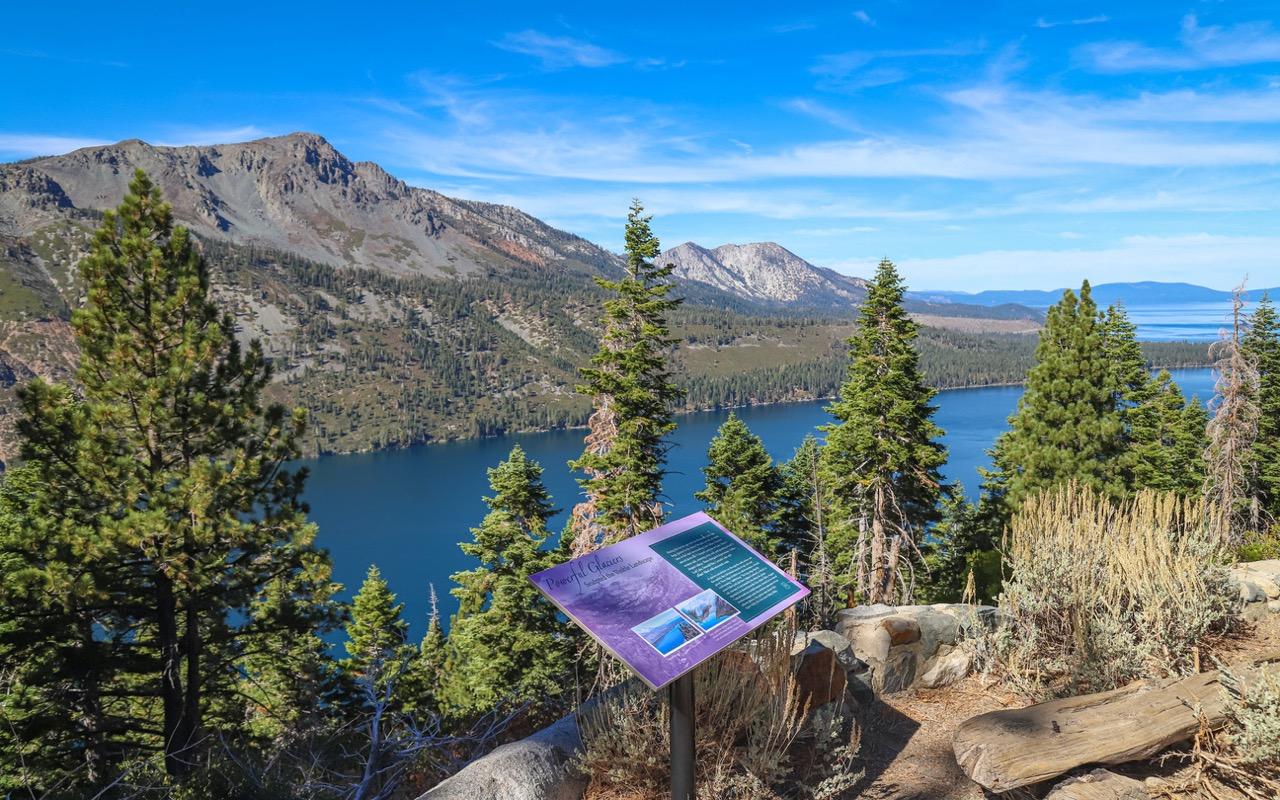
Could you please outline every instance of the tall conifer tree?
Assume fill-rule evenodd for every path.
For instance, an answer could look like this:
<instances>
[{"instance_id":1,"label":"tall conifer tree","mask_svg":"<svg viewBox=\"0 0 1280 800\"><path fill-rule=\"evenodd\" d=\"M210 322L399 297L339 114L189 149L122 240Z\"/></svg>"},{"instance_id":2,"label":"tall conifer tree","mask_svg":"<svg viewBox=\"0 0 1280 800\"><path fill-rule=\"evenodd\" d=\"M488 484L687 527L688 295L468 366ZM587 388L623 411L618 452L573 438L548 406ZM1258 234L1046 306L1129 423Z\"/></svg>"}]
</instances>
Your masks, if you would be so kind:
<instances>
[{"instance_id":1,"label":"tall conifer tree","mask_svg":"<svg viewBox=\"0 0 1280 800\"><path fill-rule=\"evenodd\" d=\"M1280 520L1280 319L1270 298L1264 296L1250 317L1248 331L1244 337L1243 345L1257 372L1258 390L1257 394L1258 414L1257 433L1252 452L1256 467L1257 497L1262 508L1273 523Z\"/></svg>"},{"instance_id":2,"label":"tall conifer tree","mask_svg":"<svg viewBox=\"0 0 1280 800\"><path fill-rule=\"evenodd\" d=\"M625 234L626 258L625 274L617 279L596 278L596 282L613 296L604 303L603 333L590 367L582 370L582 382L577 391L592 398L594 409L589 419L584 452L570 467L586 474L579 482L587 499L573 509L570 530L573 551L580 554L651 528L662 522L661 489L668 446L664 438L675 428L671 408L683 394L672 380L667 360L674 341L670 336L665 315L681 302L671 297L673 265L655 265L661 247L638 200L630 208Z\"/></svg>"},{"instance_id":3,"label":"tall conifer tree","mask_svg":"<svg viewBox=\"0 0 1280 800\"><path fill-rule=\"evenodd\" d=\"M1200 492L1205 477L1204 452L1207 445L1206 431L1207 413L1203 405L1195 398L1189 405L1168 370L1162 370L1156 377L1146 400L1129 413L1131 424L1131 466L1135 490L1150 489L1190 496Z\"/></svg>"},{"instance_id":4,"label":"tall conifer tree","mask_svg":"<svg viewBox=\"0 0 1280 800\"><path fill-rule=\"evenodd\" d=\"M702 470L706 480L705 488L694 495L707 504L709 513L730 530L765 552L773 552L778 544L775 532L781 483L779 473L761 440L733 412L721 426L709 446L708 463Z\"/></svg>"},{"instance_id":5,"label":"tall conifer tree","mask_svg":"<svg viewBox=\"0 0 1280 800\"><path fill-rule=\"evenodd\" d=\"M450 707L465 712L483 712L503 702L542 705L560 696L569 667L570 642L554 608L528 578L556 563L556 555L542 548L548 537L547 522L554 510L541 479L543 468L516 445L505 462L488 471L493 495L484 499L490 510L480 525L472 530L474 540L460 545L464 552L481 562L477 568L453 575L457 586L452 592L461 605L449 632L445 693Z\"/></svg>"},{"instance_id":6,"label":"tall conifer tree","mask_svg":"<svg viewBox=\"0 0 1280 800\"><path fill-rule=\"evenodd\" d=\"M96 698L117 698L124 725L94 732L90 713L82 726L89 740L118 736L116 751L150 747L163 750L166 769L174 776L188 772L198 757L210 711L235 693L234 664L265 630L252 622L251 607L269 583L282 578L303 595L328 584L328 558L313 548L314 527L307 523L300 497L304 475L284 468L296 454L305 414L260 403L271 373L256 342L243 351L233 336L234 323L210 301L208 269L185 229L175 226L157 187L139 170L118 210L107 213L81 266L88 302L71 319L80 352L81 399L65 388L35 380L21 393L23 453L46 488L30 511L33 522L24 560L55 597L73 597L92 624L83 643L93 649L109 648L111 657L98 660ZM287 622L303 630L332 622L331 604L306 603L308 617Z\"/></svg>"},{"instance_id":7,"label":"tall conifer tree","mask_svg":"<svg viewBox=\"0 0 1280 800\"><path fill-rule=\"evenodd\" d=\"M822 451L825 478L835 503L833 553L839 574L856 576L849 592L870 603L892 602L898 593L901 559L913 557L928 525L937 519L939 501L946 491L939 470L946 460L946 450L940 441L943 431L933 422L935 391L925 384L916 349L917 327L903 307L904 285L891 261L882 259L861 308L857 329L849 341L852 362L838 398L828 409L838 422L824 427L828 439Z\"/></svg>"},{"instance_id":8,"label":"tall conifer tree","mask_svg":"<svg viewBox=\"0 0 1280 800\"><path fill-rule=\"evenodd\" d=\"M1030 371L1016 412L1009 418L1010 428L998 438L992 452L994 470L986 474L984 511L1003 521L1029 495L1072 479L1119 498L1126 490L1122 460L1126 452L1124 422L1117 404L1117 371L1109 356L1104 332L1087 280L1082 286L1079 296L1067 289L1059 303L1049 309L1036 352L1036 362Z\"/></svg>"},{"instance_id":9,"label":"tall conifer tree","mask_svg":"<svg viewBox=\"0 0 1280 800\"><path fill-rule=\"evenodd\" d=\"M343 666L352 677L372 682L379 687L384 687L389 680L399 680L401 669L409 654L406 642L408 623L403 618L403 603L399 603L376 565L371 565L361 586L352 601L349 621L346 628L347 638L345 645L347 656Z\"/></svg>"}]
</instances>

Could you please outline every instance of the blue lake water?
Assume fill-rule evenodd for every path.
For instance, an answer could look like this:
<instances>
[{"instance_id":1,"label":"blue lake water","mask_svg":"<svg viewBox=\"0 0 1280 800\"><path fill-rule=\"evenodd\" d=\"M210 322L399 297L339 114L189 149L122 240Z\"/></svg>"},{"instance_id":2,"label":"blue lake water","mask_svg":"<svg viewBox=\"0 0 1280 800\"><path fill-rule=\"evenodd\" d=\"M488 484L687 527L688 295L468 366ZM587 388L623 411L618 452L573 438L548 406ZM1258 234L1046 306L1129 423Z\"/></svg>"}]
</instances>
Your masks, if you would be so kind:
<instances>
[{"instance_id":1,"label":"blue lake water","mask_svg":"<svg viewBox=\"0 0 1280 800\"><path fill-rule=\"evenodd\" d=\"M429 585L435 584L446 619L457 606L448 594L451 574L475 565L457 546L486 513L482 497L488 493L486 469L499 463L517 442L545 468L544 479L559 508L568 510L578 498L578 488L566 464L581 453L583 430L517 435L415 447L396 451L324 457L303 462L312 472L305 496L311 507L311 517L319 526L318 543L332 552L336 579L347 586L347 598L358 587L369 565L376 564L404 604L413 637L419 637L425 625ZM989 464L985 453L1005 426L1022 392L1022 387L990 387L940 392L936 420L943 429L951 457L944 471L949 480L962 482L971 497L979 487L978 469ZM672 518L701 509L692 494L703 486L701 471L709 443L728 411L683 415L673 436L665 488ZM824 401L739 409L737 413L764 442L775 459L788 459L806 434L829 421ZM1210 370L1179 370L1174 375L1187 394L1209 399L1214 389ZM562 510L552 528L558 530L567 516Z\"/></svg>"},{"instance_id":2,"label":"blue lake water","mask_svg":"<svg viewBox=\"0 0 1280 800\"><path fill-rule=\"evenodd\" d=\"M1138 329L1138 338L1145 340L1159 341L1176 340L1209 342L1217 339L1222 330L1230 327L1232 310L1230 303L1193 303L1188 304L1152 305L1126 307L1126 312ZM1245 313L1251 313L1255 304L1245 303Z\"/></svg>"}]
</instances>

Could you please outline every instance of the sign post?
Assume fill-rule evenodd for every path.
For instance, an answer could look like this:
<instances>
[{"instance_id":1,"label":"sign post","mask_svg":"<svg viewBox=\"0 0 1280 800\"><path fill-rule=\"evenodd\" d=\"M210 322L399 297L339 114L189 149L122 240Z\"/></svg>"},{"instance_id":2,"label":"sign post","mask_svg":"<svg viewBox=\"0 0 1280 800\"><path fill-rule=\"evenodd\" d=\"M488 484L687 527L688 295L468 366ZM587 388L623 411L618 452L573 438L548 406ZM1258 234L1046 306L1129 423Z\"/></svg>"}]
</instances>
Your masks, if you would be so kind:
<instances>
[{"instance_id":1,"label":"sign post","mask_svg":"<svg viewBox=\"0 0 1280 800\"><path fill-rule=\"evenodd\" d=\"M673 800L694 800L694 696L691 670L808 595L810 591L764 556L704 513L696 513L530 576L534 585L574 622L634 671L652 690L669 689Z\"/></svg>"},{"instance_id":2,"label":"sign post","mask_svg":"<svg viewBox=\"0 0 1280 800\"><path fill-rule=\"evenodd\" d=\"M675 680L669 687L671 781L671 800L695 800L695 792L694 691L692 670Z\"/></svg>"}]
</instances>

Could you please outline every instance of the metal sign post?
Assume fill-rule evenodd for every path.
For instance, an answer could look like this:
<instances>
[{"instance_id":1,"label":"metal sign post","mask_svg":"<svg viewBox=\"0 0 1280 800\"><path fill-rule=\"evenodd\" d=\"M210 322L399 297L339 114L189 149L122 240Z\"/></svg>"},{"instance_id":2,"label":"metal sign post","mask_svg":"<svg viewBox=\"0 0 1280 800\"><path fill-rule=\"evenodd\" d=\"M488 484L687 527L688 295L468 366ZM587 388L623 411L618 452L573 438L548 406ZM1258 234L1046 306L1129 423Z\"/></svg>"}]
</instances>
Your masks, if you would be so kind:
<instances>
[{"instance_id":1,"label":"metal sign post","mask_svg":"<svg viewBox=\"0 0 1280 800\"><path fill-rule=\"evenodd\" d=\"M694 690L692 670L675 680L669 686L671 785L671 800L695 800Z\"/></svg>"}]
</instances>

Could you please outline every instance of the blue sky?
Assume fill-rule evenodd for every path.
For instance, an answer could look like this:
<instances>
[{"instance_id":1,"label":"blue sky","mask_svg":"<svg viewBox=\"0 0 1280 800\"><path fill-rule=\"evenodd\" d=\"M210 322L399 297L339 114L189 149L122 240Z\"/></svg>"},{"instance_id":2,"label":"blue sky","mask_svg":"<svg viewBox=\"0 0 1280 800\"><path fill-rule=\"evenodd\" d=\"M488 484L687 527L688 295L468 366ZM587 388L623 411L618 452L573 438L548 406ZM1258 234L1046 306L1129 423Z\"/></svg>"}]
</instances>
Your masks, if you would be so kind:
<instances>
[{"instance_id":1,"label":"blue sky","mask_svg":"<svg viewBox=\"0 0 1280 800\"><path fill-rule=\"evenodd\" d=\"M593 3L550 5L492 3L240 4L129 3L124 5L15 3L3 11L6 34L0 44L0 160L134 137L165 144L214 143L306 130L322 134L353 159L377 161L404 180L454 195L510 204L616 250L629 198L642 198L665 245L775 240L813 262L864 276L887 254L917 289L1052 288L1081 280L1184 280L1226 289L1248 274L1250 286L1280 286L1280 7L1275 2L889 3Z\"/></svg>"}]
</instances>

